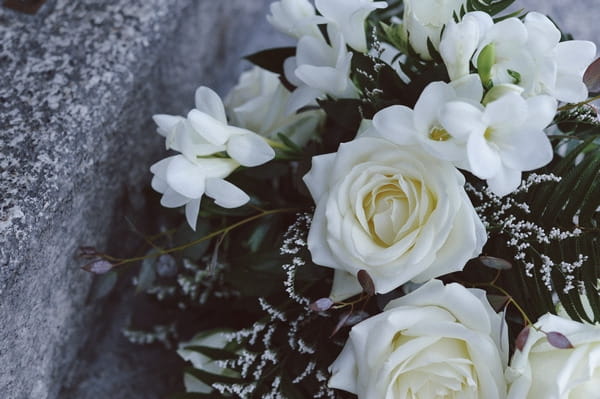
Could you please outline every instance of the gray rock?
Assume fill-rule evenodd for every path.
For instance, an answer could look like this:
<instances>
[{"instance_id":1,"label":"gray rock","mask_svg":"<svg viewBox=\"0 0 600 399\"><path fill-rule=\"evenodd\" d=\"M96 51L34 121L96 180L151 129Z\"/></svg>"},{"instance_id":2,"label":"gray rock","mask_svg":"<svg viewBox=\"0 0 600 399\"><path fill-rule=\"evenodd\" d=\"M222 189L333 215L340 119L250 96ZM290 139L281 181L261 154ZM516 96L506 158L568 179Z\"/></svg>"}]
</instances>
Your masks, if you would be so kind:
<instances>
[{"instance_id":1,"label":"gray rock","mask_svg":"<svg viewBox=\"0 0 600 399\"><path fill-rule=\"evenodd\" d=\"M0 194L0 398L56 398L65 382L60 398L115 397L159 397L165 390L165 379L157 378L167 365L130 354L141 350L126 343L118 333L128 313L129 302L117 296L105 302L85 304L92 277L79 270L81 262L73 258L79 245L91 244L114 253L131 253L137 242L123 235L126 198L140 198L139 194L149 183L148 167L166 154L150 118L155 112L185 113L193 104L193 91L202 83L222 92L233 84L242 66L240 56L265 46L272 35L264 21L268 0L197 1L127 0L50 0L33 17L0 8Z\"/></svg>"}]
</instances>

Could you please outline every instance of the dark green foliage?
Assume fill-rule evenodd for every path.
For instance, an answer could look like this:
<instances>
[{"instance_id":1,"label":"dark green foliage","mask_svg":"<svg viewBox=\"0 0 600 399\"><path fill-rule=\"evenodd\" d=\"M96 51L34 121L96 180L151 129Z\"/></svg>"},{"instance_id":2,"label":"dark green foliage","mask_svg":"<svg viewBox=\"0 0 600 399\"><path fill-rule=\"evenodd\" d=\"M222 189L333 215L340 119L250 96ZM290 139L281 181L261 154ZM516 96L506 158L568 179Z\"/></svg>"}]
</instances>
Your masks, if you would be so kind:
<instances>
[{"instance_id":1,"label":"dark green foliage","mask_svg":"<svg viewBox=\"0 0 600 399\"><path fill-rule=\"evenodd\" d=\"M185 392L187 393L181 393L175 394L170 396L169 399L214 399L214 395L213 394L209 394L197 393Z\"/></svg>"},{"instance_id":2,"label":"dark green foliage","mask_svg":"<svg viewBox=\"0 0 600 399\"><path fill-rule=\"evenodd\" d=\"M283 47L281 48L276 48L265 50L246 56L245 59L262 68L278 74L283 75L283 64L286 59L295 55L296 51L296 47Z\"/></svg>"},{"instance_id":3,"label":"dark green foliage","mask_svg":"<svg viewBox=\"0 0 600 399\"><path fill-rule=\"evenodd\" d=\"M482 11L492 16L495 16L509 7L516 1L514 0L467 0L466 5L466 12L478 11ZM464 13L461 14L464 15Z\"/></svg>"}]
</instances>

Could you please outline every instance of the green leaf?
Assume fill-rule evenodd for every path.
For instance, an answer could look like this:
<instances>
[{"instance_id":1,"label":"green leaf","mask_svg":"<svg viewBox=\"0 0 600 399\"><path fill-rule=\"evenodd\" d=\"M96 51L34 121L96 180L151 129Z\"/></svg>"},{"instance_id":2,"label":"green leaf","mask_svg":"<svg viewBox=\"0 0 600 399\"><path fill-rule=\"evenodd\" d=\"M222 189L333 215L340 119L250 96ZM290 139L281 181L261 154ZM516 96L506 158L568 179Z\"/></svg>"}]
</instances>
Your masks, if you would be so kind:
<instances>
[{"instance_id":1,"label":"green leaf","mask_svg":"<svg viewBox=\"0 0 600 399\"><path fill-rule=\"evenodd\" d=\"M207 219L202 219L197 225L197 230L195 231L189 228L187 224L182 225L180 229L176 233L174 237L174 246L180 245L197 240L207 235L211 232L211 222ZM210 245L211 240L205 240L195 245L187 248L181 252L181 256L189 259L193 261L198 261L203 256Z\"/></svg>"},{"instance_id":2,"label":"green leaf","mask_svg":"<svg viewBox=\"0 0 600 399\"><path fill-rule=\"evenodd\" d=\"M301 148L288 137L282 133L278 133L277 136L282 143L286 145L286 147L288 147L290 151L297 153L301 153L302 152L302 148Z\"/></svg>"},{"instance_id":3,"label":"green leaf","mask_svg":"<svg viewBox=\"0 0 600 399\"><path fill-rule=\"evenodd\" d=\"M362 117L360 109L362 104L360 100L350 99L339 99L337 100L330 99L326 100L320 100L318 101L320 105L326 113L328 117L332 120L339 126L345 129L356 133L362 120Z\"/></svg>"},{"instance_id":4,"label":"green leaf","mask_svg":"<svg viewBox=\"0 0 600 399\"><path fill-rule=\"evenodd\" d=\"M508 69L507 71L508 75L512 77L513 79L513 84L518 85L521 81L521 75L519 72L512 70Z\"/></svg>"},{"instance_id":5,"label":"green leaf","mask_svg":"<svg viewBox=\"0 0 600 399\"><path fill-rule=\"evenodd\" d=\"M250 236L247 241L247 245L251 252L255 252L259 249L272 225L268 223L263 223L256 227Z\"/></svg>"},{"instance_id":6,"label":"green leaf","mask_svg":"<svg viewBox=\"0 0 600 399\"><path fill-rule=\"evenodd\" d=\"M243 379L228 376L220 375L209 373L205 371L191 367L184 368L184 373L189 374L208 385L211 385L215 383L235 384L243 382Z\"/></svg>"},{"instance_id":7,"label":"green leaf","mask_svg":"<svg viewBox=\"0 0 600 399\"><path fill-rule=\"evenodd\" d=\"M468 12L475 11L482 11L492 16L494 16L498 14L513 4L515 0L467 0L466 7Z\"/></svg>"},{"instance_id":8,"label":"green leaf","mask_svg":"<svg viewBox=\"0 0 600 399\"><path fill-rule=\"evenodd\" d=\"M190 345L192 346L187 346L183 347L183 349L192 351L200 353L214 360L224 360L235 359L239 356L236 354L223 349L220 349L211 347L195 345Z\"/></svg>"},{"instance_id":9,"label":"green leaf","mask_svg":"<svg viewBox=\"0 0 600 399\"><path fill-rule=\"evenodd\" d=\"M245 59L262 68L281 75L284 73L283 66L285 60L290 57L295 56L296 52L296 47L282 47L280 48L276 48L260 51L244 57Z\"/></svg>"}]
</instances>

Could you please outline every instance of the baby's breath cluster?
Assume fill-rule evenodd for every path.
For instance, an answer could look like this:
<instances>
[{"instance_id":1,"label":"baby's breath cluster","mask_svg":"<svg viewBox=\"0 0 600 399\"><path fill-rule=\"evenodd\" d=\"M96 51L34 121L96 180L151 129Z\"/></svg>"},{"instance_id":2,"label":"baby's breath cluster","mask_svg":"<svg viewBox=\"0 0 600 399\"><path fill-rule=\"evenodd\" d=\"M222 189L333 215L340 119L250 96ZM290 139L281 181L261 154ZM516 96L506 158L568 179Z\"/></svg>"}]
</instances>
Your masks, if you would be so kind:
<instances>
[{"instance_id":1,"label":"baby's breath cluster","mask_svg":"<svg viewBox=\"0 0 600 399\"><path fill-rule=\"evenodd\" d=\"M312 335L322 339L323 334L316 323L327 315L314 313L308 307L310 300L296 291L296 271L306 263L301 256L302 251L306 246L306 237L311 221L311 213L299 213L294 223L290 225L284 236L280 251L281 256L292 256L291 261L282 266L286 273L283 285L290 300L281 305L273 305L267 298L259 297L258 302L265 316L261 321L254 323L252 327L228 333L227 339L244 347L234 359L221 361L219 366L239 372L241 378L250 381L246 383L222 384L214 384L213 388L222 394L242 398L258 397L263 398L286 398L283 387L285 377L286 384L298 384L311 381L310 386L316 386L317 390L310 393L313 398L336 398L334 391L327 387L327 364L320 362L316 355L318 342L309 342L308 338ZM288 361L293 357L293 370L286 367ZM257 385L255 381L261 381L261 386ZM269 387L264 392L261 388Z\"/></svg>"},{"instance_id":2,"label":"baby's breath cluster","mask_svg":"<svg viewBox=\"0 0 600 399\"><path fill-rule=\"evenodd\" d=\"M286 278L284 282L285 289L290 298L299 304L305 306L309 306L310 300L296 292L295 284L296 274L298 268L305 265L305 261L299 254L301 250L307 247L306 236L312 221L312 214L308 213L299 213L296 220L288 229L284 236L283 244L280 249L281 256L289 255L293 256L291 262L287 263L282 266L286 273Z\"/></svg>"},{"instance_id":3,"label":"baby's breath cluster","mask_svg":"<svg viewBox=\"0 0 600 399\"><path fill-rule=\"evenodd\" d=\"M552 259L549 255L539 252L536 248L553 245L568 239L579 237L583 231L578 227L573 227L569 229L563 229L557 226L549 227L544 227L531 220L531 210L525 196L533 187L545 183L558 183L562 179L552 174L543 174L531 173L527 177L513 194L505 197L498 197L486 187L479 189L467 182L466 190L477 200L478 204L475 209L488 231L493 231L506 236L506 245L514 251L513 260L524 266L525 276L532 278L538 276L550 293L561 288L565 294L573 289L577 283L575 273L589 258L581 254L577 255L572 261L568 262L563 259ZM552 275L555 269L563 275L565 282L564 287L556 287Z\"/></svg>"}]
</instances>

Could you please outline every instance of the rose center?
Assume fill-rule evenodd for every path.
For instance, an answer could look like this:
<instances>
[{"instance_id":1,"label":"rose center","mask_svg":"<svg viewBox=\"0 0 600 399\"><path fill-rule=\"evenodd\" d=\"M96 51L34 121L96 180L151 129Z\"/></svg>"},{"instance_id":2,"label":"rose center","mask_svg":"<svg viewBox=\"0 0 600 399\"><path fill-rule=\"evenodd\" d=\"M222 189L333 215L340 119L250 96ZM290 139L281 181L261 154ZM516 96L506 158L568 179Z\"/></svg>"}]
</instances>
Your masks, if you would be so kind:
<instances>
[{"instance_id":1,"label":"rose center","mask_svg":"<svg viewBox=\"0 0 600 399\"><path fill-rule=\"evenodd\" d=\"M397 397L408 397L417 399L442 398L461 397L469 397L477 392L477 378L469 356L469 352L464 341L450 338L442 338L408 359L398 367L393 389ZM411 344L410 337L399 336L394 338L398 346L395 350L403 346Z\"/></svg>"},{"instance_id":2,"label":"rose center","mask_svg":"<svg viewBox=\"0 0 600 399\"><path fill-rule=\"evenodd\" d=\"M412 233L424 223L435 208L437 203L435 196L418 180L412 178L394 175L380 175L373 178L380 182L366 194L362 203L366 222L364 226L377 245L386 248L393 245Z\"/></svg>"}]
</instances>

